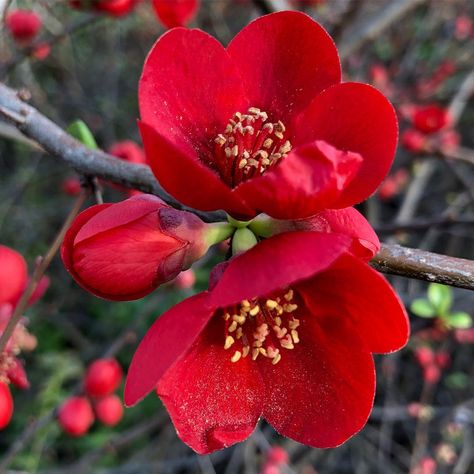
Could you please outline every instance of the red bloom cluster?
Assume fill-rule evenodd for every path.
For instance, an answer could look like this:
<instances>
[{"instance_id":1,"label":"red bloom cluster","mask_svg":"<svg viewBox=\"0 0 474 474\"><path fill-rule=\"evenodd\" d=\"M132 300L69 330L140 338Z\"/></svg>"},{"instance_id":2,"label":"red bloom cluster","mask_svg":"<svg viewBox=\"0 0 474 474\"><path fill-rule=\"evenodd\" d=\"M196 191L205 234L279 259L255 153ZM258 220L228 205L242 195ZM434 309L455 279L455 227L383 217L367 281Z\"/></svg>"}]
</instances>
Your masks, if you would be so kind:
<instances>
[{"instance_id":1,"label":"red bloom cluster","mask_svg":"<svg viewBox=\"0 0 474 474\"><path fill-rule=\"evenodd\" d=\"M34 11L16 9L18 10L13 10L8 13L5 20L5 25L14 40L19 44L25 46L32 42L38 34L42 26L41 18Z\"/></svg>"},{"instance_id":2,"label":"red bloom cluster","mask_svg":"<svg viewBox=\"0 0 474 474\"><path fill-rule=\"evenodd\" d=\"M155 322L136 351L126 380L125 403L130 406L156 388L182 439L199 453L209 453L247 438L261 416L284 435L311 446L330 447L344 442L365 424L374 400L375 376L372 353L395 351L407 342L408 326L405 309L386 280L366 264L379 249L379 240L366 220L352 206L371 195L388 172L394 156L398 132L395 112L385 97L372 87L356 83L341 83L340 63L335 45L325 31L309 17L297 12L281 12L256 19L233 39L226 49L203 31L178 28L165 33L156 43L146 61L139 88L140 126L147 159L163 187L182 203L204 211L223 209L230 215L229 224L210 225L185 212L173 210L152 196L140 195L118 204L95 206L81 213L69 231L63 247L63 260L74 278L90 292L113 299L140 298L202 256L210 244L227 239L232 233L234 257L213 269L208 290L190 297L166 312Z\"/></svg>"},{"instance_id":3,"label":"red bloom cluster","mask_svg":"<svg viewBox=\"0 0 474 474\"><path fill-rule=\"evenodd\" d=\"M123 407L122 403L117 395L113 394L117 389L121 383L123 376L122 370L118 362L115 359L109 358L107 359L99 359L93 362L88 368L84 380L84 388L86 396L74 396L66 400L60 408L58 414L58 421L63 431L72 436L79 437L87 433L95 420L94 411L99 421L108 426L114 426L121 420L123 413Z\"/></svg>"},{"instance_id":4,"label":"red bloom cluster","mask_svg":"<svg viewBox=\"0 0 474 474\"><path fill-rule=\"evenodd\" d=\"M129 14L141 0L69 0L69 3L73 8L81 10L90 10L107 14L114 17L120 17Z\"/></svg>"},{"instance_id":5,"label":"red bloom cluster","mask_svg":"<svg viewBox=\"0 0 474 474\"><path fill-rule=\"evenodd\" d=\"M199 0L152 0L152 5L158 19L165 27L170 28L184 26L193 19L197 12L199 5Z\"/></svg>"},{"instance_id":6,"label":"red bloom cluster","mask_svg":"<svg viewBox=\"0 0 474 474\"><path fill-rule=\"evenodd\" d=\"M29 388L29 382L22 362L18 357L21 351L32 351L36 346L36 338L28 332L25 326L26 320L22 320L16 327L8 341L4 351L0 355L0 429L4 428L9 422L13 412L13 401L7 384L11 383L18 388L23 390ZM14 308L26 288L28 281L27 266L25 261L19 253L5 246L0 245L0 336L5 330ZM49 281L45 276L40 282L30 300L28 304L32 304L40 298L47 288Z\"/></svg>"},{"instance_id":7,"label":"red bloom cluster","mask_svg":"<svg viewBox=\"0 0 474 474\"><path fill-rule=\"evenodd\" d=\"M450 363L450 357L448 353L444 351L439 351L435 353L429 346L424 345L419 347L415 351L415 357L423 371L423 377L426 382L430 384L435 384L440 380L442 373L442 369L446 368Z\"/></svg>"}]
</instances>

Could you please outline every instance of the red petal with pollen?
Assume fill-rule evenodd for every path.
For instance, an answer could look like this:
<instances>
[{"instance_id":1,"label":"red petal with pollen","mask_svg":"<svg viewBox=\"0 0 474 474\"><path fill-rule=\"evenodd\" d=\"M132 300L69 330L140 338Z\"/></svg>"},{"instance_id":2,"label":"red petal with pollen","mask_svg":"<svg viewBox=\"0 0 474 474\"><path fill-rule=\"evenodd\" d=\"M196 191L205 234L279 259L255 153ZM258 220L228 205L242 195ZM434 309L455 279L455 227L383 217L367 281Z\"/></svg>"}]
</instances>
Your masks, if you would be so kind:
<instances>
[{"instance_id":1,"label":"red petal with pollen","mask_svg":"<svg viewBox=\"0 0 474 474\"><path fill-rule=\"evenodd\" d=\"M171 417L180 438L199 454L205 454L227 447L245 439L252 433L261 414L266 389L261 379L257 366L249 356L233 364L230 360L232 353L223 349L223 328L222 321L216 320L211 322L199 339L188 353L167 372L159 384L157 390Z\"/></svg>"},{"instance_id":2,"label":"red petal with pollen","mask_svg":"<svg viewBox=\"0 0 474 474\"><path fill-rule=\"evenodd\" d=\"M124 399L126 405L130 406L135 404L156 387L160 379L165 373L192 345L212 316L214 311L207 305L208 293L204 292L193 296L176 305L159 317L151 327L136 350L129 369L125 386Z\"/></svg>"},{"instance_id":3,"label":"red petal with pollen","mask_svg":"<svg viewBox=\"0 0 474 474\"><path fill-rule=\"evenodd\" d=\"M198 0L153 0L152 4L156 15L162 24L168 28L172 28L186 25L196 14L199 3Z\"/></svg>"},{"instance_id":4,"label":"red petal with pollen","mask_svg":"<svg viewBox=\"0 0 474 474\"><path fill-rule=\"evenodd\" d=\"M311 216L324 209L330 207L339 197L347 185L356 174L362 161L360 155L349 152L343 152L322 141L316 142L298 147L290 153L276 167L269 170L262 176L247 181L240 185L236 190L252 209L257 209L275 218L282 219L291 219Z\"/></svg>"},{"instance_id":5,"label":"red petal with pollen","mask_svg":"<svg viewBox=\"0 0 474 474\"><path fill-rule=\"evenodd\" d=\"M346 207L364 200L373 193L386 175L393 161L398 137L398 128L396 114L390 102L379 92L374 88L368 85L357 83L344 83L330 87L317 96L307 110L303 112L297 120L295 125L293 146L310 142L314 140L324 140L339 149L358 153L364 158L357 175L349 184L333 207L338 208Z\"/></svg>"},{"instance_id":6,"label":"red petal with pollen","mask_svg":"<svg viewBox=\"0 0 474 474\"><path fill-rule=\"evenodd\" d=\"M302 219L282 222L282 230L311 230L319 232L323 232L338 233L346 235L354 239L353 245L350 251L359 257L368 260L372 258L380 249L380 242L375 232L367 220L354 208L350 207L345 209L326 210L306 219Z\"/></svg>"},{"instance_id":7,"label":"red petal with pollen","mask_svg":"<svg viewBox=\"0 0 474 474\"><path fill-rule=\"evenodd\" d=\"M164 34L158 40L147 57L139 85L139 100L141 119L173 144L178 144L181 151L186 144L187 153L197 160L197 156L208 156L213 149L213 139L224 130L228 121L237 111L246 110L247 103L244 97L240 75L225 49L218 41L202 31L177 28ZM162 161L173 160L165 151L156 150L153 159Z\"/></svg>"},{"instance_id":8,"label":"red petal with pollen","mask_svg":"<svg viewBox=\"0 0 474 474\"><path fill-rule=\"evenodd\" d=\"M337 301L337 313L352 320L360 337L371 352L382 353L388 353L399 349L405 345L409 336L409 321L404 306L395 292L383 276L355 257L348 255L342 257L328 270L301 284L299 289L308 307L315 308L316 312L324 314L332 312Z\"/></svg>"},{"instance_id":9,"label":"red petal with pollen","mask_svg":"<svg viewBox=\"0 0 474 474\"><path fill-rule=\"evenodd\" d=\"M8 247L0 245L0 305L7 304L15 305L20 297L27 283L27 268L25 260L19 253Z\"/></svg>"},{"instance_id":10,"label":"red petal with pollen","mask_svg":"<svg viewBox=\"0 0 474 474\"><path fill-rule=\"evenodd\" d=\"M219 281L212 291L211 301L214 306L223 307L246 299L264 295L276 290L285 288L296 282L314 275L326 269L345 251L349 248L351 241L349 237L338 234L327 234L315 232L289 232L274 236L261 242L246 252L233 258L229 263Z\"/></svg>"},{"instance_id":11,"label":"red petal with pollen","mask_svg":"<svg viewBox=\"0 0 474 474\"><path fill-rule=\"evenodd\" d=\"M267 394L263 416L279 433L306 445L322 448L338 446L360 430L366 422L373 404L375 388L375 373L372 357L359 340L354 329L335 313L327 313L324 318L311 321L314 316L310 314L301 324L298 329L300 341L293 350L282 349L282 360L274 366L266 359L257 359L267 390Z\"/></svg>"},{"instance_id":12,"label":"red petal with pollen","mask_svg":"<svg viewBox=\"0 0 474 474\"><path fill-rule=\"evenodd\" d=\"M284 11L258 18L240 31L231 42L227 49L234 62L240 71L252 106L261 108L270 114L272 120L282 120L286 125L285 118L303 110L320 91L340 81L341 74L339 58L334 42L321 26L304 13Z\"/></svg>"},{"instance_id":13,"label":"red petal with pollen","mask_svg":"<svg viewBox=\"0 0 474 474\"><path fill-rule=\"evenodd\" d=\"M182 150L178 146L174 146L167 140L155 132L155 130L150 126L142 122L139 125L146 154L155 175L161 184L168 192L185 205L206 211L223 209L236 216L254 217L255 212L244 204L242 200L235 192L228 188L217 174Z\"/></svg>"}]
</instances>

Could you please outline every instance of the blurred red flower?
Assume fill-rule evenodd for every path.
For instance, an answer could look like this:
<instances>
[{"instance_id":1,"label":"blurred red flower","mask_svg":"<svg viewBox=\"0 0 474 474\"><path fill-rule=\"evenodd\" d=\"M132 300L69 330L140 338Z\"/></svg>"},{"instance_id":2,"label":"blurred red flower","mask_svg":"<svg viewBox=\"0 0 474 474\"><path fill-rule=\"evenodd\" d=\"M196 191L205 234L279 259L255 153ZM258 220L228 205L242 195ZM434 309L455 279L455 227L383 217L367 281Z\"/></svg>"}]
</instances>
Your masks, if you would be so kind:
<instances>
[{"instance_id":1,"label":"blurred red flower","mask_svg":"<svg viewBox=\"0 0 474 474\"><path fill-rule=\"evenodd\" d=\"M74 8L82 10L90 10L111 15L109 16L120 17L126 15L131 12L139 1L140 0L69 0L70 5Z\"/></svg>"},{"instance_id":2,"label":"blurred red flower","mask_svg":"<svg viewBox=\"0 0 474 474\"><path fill-rule=\"evenodd\" d=\"M122 418L123 414L123 405L121 399L116 395L109 395L99 400L95 403L94 407L98 420L104 424L108 426L114 426L119 423Z\"/></svg>"},{"instance_id":3,"label":"blurred red flower","mask_svg":"<svg viewBox=\"0 0 474 474\"><path fill-rule=\"evenodd\" d=\"M199 0L152 0L153 8L158 19L165 27L170 28L184 26L193 19L197 12L199 5Z\"/></svg>"},{"instance_id":4,"label":"blurred red flower","mask_svg":"<svg viewBox=\"0 0 474 474\"><path fill-rule=\"evenodd\" d=\"M123 377L123 372L119 363L114 358L106 358L104 359L97 359L88 367L84 381L84 388L87 395L94 398L100 398L111 394L117 389L121 382Z\"/></svg>"},{"instance_id":5,"label":"blurred red flower","mask_svg":"<svg viewBox=\"0 0 474 474\"><path fill-rule=\"evenodd\" d=\"M128 162L138 164L147 164L145 155L142 148L137 144L131 140L126 140L117 142L108 149L108 153L121 159Z\"/></svg>"},{"instance_id":6,"label":"blurred red flower","mask_svg":"<svg viewBox=\"0 0 474 474\"><path fill-rule=\"evenodd\" d=\"M5 20L5 25L13 38L16 42L22 45L27 45L33 41L33 40L38 34L42 26L42 21L38 14L32 11L17 9L18 10L13 10L8 13Z\"/></svg>"},{"instance_id":7,"label":"blurred red flower","mask_svg":"<svg viewBox=\"0 0 474 474\"><path fill-rule=\"evenodd\" d=\"M359 258L350 254L354 239L342 234L301 231L294 231L273 236L215 269L209 290L191 297L169 310L156 321L140 344L130 366L125 389L125 404L133 405L156 387L158 394L167 408L180 437L198 453L204 454L240 442L251 434L259 418L264 417L281 434L308 445L318 447L338 446L363 427L372 407L375 385L375 374L371 352L392 352L405 344L408 336L407 316L402 304L386 280Z\"/></svg>"},{"instance_id":8,"label":"blurred red flower","mask_svg":"<svg viewBox=\"0 0 474 474\"><path fill-rule=\"evenodd\" d=\"M9 423L12 417L13 413L14 406L13 405L13 401L8 385L0 379L0 430L3 430Z\"/></svg>"},{"instance_id":9,"label":"blurred red flower","mask_svg":"<svg viewBox=\"0 0 474 474\"><path fill-rule=\"evenodd\" d=\"M340 63L334 42L320 26L304 13L286 11L261 17L242 30L226 48L204 32L197 30L176 29L168 32L159 39L148 56L139 85L140 125L146 155L157 178L167 191L183 203L202 210L224 209L234 217L247 220L262 211L279 219L308 217L326 208L343 208L364 200L373 193L386 174L393 160L397 138L397 121L393 108L384 96L371 86L357 83L341 83Z\"/></svg>"},{"instance_id":10,"label":"blurred red flower","mask_svg":"<svg viewBox=\"0 0 474 474\"><path fill-rule=\"evenodd\" d=\"M73 437L80 437L87 433L94 421L94 415L90 401L84 397L76 396L66 400L61 406L58 413L58 422L63 431Z\"/></svg>"},{"instance_id":11,"label":"blurred red flower","mask_svg":"<svg viewBox=\"0 0 474 474\"><path fill-rule=\"evenodd\" d=\"M427 134L435 133L448 126L451 124L451 118L448 110L447 109L436 104L416 107L413 114L413 124L416 129Z\"/></svg>"}]
</instances>

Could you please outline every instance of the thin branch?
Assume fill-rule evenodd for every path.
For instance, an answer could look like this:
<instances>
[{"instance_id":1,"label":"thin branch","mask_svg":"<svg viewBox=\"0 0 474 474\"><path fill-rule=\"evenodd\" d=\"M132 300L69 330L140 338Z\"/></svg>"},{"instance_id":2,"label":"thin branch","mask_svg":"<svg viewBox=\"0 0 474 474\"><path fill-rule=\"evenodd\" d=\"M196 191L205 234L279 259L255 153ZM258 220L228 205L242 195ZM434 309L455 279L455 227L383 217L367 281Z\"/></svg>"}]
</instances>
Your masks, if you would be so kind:
<instances>
[{"instance_id":1,"label":"thin branch","mask_svg":"<svg viewBox=\"0 0 474 474\"><path fill-rule=\"evenodd\" d=\"M397 245L388 245L382 244L381 250L370 263L377 270L385 273L403 276L430 282L434 282L452 286L474 290L474 261L437 254L431 252L408 248Z\"/></svg>"}]
</instances>

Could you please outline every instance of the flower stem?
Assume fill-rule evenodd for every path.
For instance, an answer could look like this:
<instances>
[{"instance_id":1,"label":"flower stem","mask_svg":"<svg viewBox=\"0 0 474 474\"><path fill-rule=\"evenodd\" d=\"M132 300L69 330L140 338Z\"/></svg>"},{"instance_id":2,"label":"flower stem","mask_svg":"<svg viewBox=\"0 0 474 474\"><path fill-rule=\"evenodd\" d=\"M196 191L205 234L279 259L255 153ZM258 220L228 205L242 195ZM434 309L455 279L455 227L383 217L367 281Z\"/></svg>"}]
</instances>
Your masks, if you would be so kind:
<instances>
[{"instance_id":1,"label":"flower stem","mask_svg":"<svg viewBox=\"0 0 474 474\"><path fill-rule=\"evenodd\" d=\"M69 227L83 205L88 194L86 190L83 189L77 198L61 229L58 233L46 254L40 261L36 267L29 283L17 304L11 317L8 322L6 327L0 338L0 354L2 353L17 324L21 318L28 305L28 303L38 284L59 248Z\"/></svg>"},{"instance_id":2,"label":"flower stem","mask_svg":"<svg viewBox=\"0 0 474 474\"><path fill-rule=\"evenodd\" d=\"M214 224L210 224L206 232L205 240L208 246L212 246L213 245L221 242L225 240L231 236L235 230L234 226L228 223L216 223Z\"/></svg>"}]
</instances>

